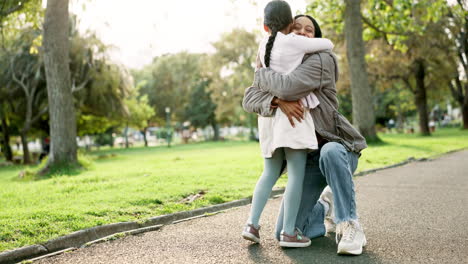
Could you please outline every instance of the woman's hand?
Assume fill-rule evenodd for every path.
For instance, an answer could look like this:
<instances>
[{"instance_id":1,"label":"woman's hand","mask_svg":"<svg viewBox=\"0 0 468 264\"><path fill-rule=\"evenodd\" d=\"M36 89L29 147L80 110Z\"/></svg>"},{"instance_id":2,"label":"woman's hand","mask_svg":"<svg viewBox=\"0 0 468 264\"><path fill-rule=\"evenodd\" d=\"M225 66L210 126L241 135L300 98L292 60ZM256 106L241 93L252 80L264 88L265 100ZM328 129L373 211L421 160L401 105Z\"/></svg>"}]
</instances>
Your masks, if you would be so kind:
<instances>
[{"instance_id":1,"label":"woman's hand","mask_svg":"<svg viewBox=\"0 0 468 264\"><path fill-rule=\"evenodd\" d=\"M272 106L277 105L288 118L293 128L294 126L295 128L294 120L293 118L300 122L303 120L304 114L304 109L300 101L301 100L293 101L285 101L278 98L274 98L272 102Z\"/></svg>"}]
</instances>

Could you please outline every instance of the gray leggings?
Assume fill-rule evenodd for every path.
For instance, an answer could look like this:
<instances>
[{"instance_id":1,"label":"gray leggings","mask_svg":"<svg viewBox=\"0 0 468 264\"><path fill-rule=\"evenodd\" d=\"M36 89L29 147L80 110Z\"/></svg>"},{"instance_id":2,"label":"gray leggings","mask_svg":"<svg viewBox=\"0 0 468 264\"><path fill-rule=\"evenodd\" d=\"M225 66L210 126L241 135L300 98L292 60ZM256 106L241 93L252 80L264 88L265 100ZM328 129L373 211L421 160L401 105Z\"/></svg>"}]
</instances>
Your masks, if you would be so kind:
<instances>
[{"instance_id":1,"label":"gray leggings","mask_svg":"<svg viewBox=\"0 0 468 264\"><path fill-rule=\"evenodd\" d=\"M307 157L307 150L303 149L299 150L288 148L277 148L272 157L264 159L264 170L256 185L253 196L250 215L248 223L258 226L260 217L262 212L271 193L272 189L279 177L283 161L285 158L287 161L288 180L283 199L284 199L284 208L283 231L287 234L292 235L294 232L296 219L300 205Z\"/></svg>"}]
</instances>

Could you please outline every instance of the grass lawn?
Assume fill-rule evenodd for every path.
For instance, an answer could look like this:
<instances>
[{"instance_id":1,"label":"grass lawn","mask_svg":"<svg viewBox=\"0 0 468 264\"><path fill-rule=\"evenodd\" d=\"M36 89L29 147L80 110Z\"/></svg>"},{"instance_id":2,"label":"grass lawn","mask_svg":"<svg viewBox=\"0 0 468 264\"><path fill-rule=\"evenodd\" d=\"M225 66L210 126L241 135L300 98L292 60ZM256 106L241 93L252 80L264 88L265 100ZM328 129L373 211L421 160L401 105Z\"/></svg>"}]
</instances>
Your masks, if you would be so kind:
<instances>
[{"instance_id":1,"label":"grass lawn","mask_svg":"<svg viewBox=\"0 0 468 264\"><path fill-rule=\"evenodd\" d=\"M169 149L165 147L121 149L98 151L91 153L95 160L91 168L77 175L59 176L38 180L19 179L17 174L26 167L20 166L0 167L0 252L5 250L42 242L77 230L99 225L121 221L140 220L153 216L197 208L250 196L262 169L262 161L258 144L253 142L221 142L217 143L202 143L175 146ZM366 170L400 162L410 157L418 158L435 156L453 150L468 148L468 132L457 129L440 129L430 137L422 137L415 135L389 134L381 134L384 143L371 146L364 151L359 164L358 171ZM190 204L180 203L180 199L202 190L206 191L205 197ZM284 186L286 181L284 177L279 181L278 186Z\"/></svg>"}]
</instances>

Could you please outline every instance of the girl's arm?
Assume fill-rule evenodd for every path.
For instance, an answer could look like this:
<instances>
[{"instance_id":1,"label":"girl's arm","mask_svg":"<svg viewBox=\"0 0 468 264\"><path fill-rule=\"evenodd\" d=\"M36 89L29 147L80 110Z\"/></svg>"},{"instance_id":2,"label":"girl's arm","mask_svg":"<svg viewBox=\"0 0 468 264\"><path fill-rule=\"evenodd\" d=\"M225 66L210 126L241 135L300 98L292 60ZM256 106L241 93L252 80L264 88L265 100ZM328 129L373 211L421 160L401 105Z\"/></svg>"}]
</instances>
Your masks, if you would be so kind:
<instances>
[{"instance_id":1,"label":"girl's arm","mask_svg":"<svg viewBox=\"0 0 468 264\"><path fill-rule=\"evenodd\" d=\"M288 74L283 74L277 73L269 68L261 68L256 71L253 86L271 94L281 99L288 101L293 101L298 100L314 91L330 85L338 80L338 68L336 56L329 52L322 52L313 54L307 57L305 61L292 72Z\"/></svg>"},{"instance_id":2,"label":"girl's arm","mask_svg":"<svg viewBox=\"0 0 468 264\"><path fill-rule=\"evenodd\" d=\"M312 53L325 50L329 50L333 49L334 45L333 44L329 39L323 38L309 38L291 33L290 36L291 36L290 41L289 43L290 47L305 53Z\"/></svg>"}]
</instances>

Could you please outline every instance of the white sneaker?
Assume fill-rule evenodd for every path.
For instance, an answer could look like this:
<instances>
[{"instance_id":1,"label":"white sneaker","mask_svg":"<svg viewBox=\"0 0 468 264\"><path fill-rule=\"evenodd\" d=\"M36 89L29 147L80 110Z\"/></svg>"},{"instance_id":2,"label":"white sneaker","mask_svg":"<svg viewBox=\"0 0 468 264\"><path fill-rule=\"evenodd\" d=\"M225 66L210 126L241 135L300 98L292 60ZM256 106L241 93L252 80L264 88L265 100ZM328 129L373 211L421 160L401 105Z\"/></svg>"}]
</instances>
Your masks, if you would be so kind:
<instances>
[{"instance_id":1,"label":"white sneaker","mask_svg":"<svg viewBox=\"0 0 468 264\"><path fill-rule=\"evenodd\" d=\"M337 254L355 255L359 255L362 253L363 247L365 247L367 243L365 235L362 228L358 222L356 220L352 221L348 221L338 224L336 237L338 242L338 249Z\"/></svg>"},{"instance_id":2,"label":"white sneaker","mask_svg":"<svg viewBox=\"0 0 468 264\"><path fill-rule=\"evenodd\" d=\"M327 212L325 216L324 224L325 224L327 234L328 233L337 231L336 230L336 224L334 220L334 203L333 194L331 189L329 186L325 187L320 197L319 201L326 207L328 206L328 208Z\"/></svg>"}]
</instances>

